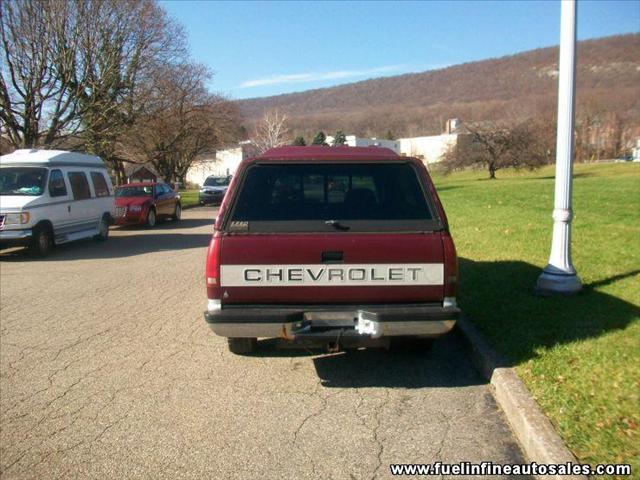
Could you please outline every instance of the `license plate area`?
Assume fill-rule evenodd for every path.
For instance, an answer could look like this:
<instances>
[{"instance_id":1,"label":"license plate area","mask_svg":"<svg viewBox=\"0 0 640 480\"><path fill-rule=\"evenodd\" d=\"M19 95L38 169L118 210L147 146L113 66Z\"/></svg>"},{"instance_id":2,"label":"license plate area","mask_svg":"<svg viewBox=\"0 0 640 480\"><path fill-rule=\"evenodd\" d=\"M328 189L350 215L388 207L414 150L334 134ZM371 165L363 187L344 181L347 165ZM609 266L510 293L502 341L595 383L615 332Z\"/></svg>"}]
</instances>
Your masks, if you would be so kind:
<instances>
[{"instance_id":1,"label":"license plate area","mask_svg":"<svg viewBox=\"0 0 640 480\"><path fill-rule=\"evenodd\" d=\"M358 311L342 311L338 312L334 311L313 311L303 313L303 318L306 324L311 328L355 328L356 323L358 322Z\"/></svg>"},{"instance_id":2,"label":"license plate area","mask_svg":"<svg viewBox=\"0 0 640 480\"><path fill-rule=\"evenodd\" d=\"M382 335L382 331L381 327L376 320L375 316L361 310L355 310L353 311L322 311L304 312L303 317L303 321L298 324L293 333L297 335L337 334L342 335L370 336L372 338L376 338Z\"/></svg>"}]
</instances>

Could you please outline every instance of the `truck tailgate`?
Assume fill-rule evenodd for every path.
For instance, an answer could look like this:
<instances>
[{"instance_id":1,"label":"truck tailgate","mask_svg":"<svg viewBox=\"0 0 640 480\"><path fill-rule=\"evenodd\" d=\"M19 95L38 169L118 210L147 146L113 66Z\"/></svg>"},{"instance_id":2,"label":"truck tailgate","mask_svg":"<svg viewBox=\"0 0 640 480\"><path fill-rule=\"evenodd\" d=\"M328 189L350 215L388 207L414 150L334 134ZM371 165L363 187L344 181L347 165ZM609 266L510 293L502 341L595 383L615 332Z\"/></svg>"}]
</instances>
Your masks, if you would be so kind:
<instances>
[{"instance_id":1,"label":"truck tailgate","mask_svg":"<svg viewBox=\"0 0 640 480\"><path fill-rule=\"evenodd\" d=\"M343 232L332 234L226 234L221 237L221 290L223 304L278 304L383 303L442 302L444 294L443 251L440 233L352 233Z\"/></svg>"}]
</instances>

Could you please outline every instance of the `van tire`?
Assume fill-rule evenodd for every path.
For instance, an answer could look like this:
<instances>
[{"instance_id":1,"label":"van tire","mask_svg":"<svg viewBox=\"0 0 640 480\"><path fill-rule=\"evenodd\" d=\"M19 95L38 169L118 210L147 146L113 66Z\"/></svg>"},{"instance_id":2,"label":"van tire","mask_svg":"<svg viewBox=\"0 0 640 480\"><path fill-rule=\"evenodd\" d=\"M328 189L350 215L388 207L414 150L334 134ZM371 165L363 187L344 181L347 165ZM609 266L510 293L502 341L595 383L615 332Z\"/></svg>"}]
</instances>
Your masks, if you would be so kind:
<instances>
[{"instance_id":1,"label":"van tire","mask_svg":"<svg viewBox=\"0 0 640 480\"><path fill-rule=\"evenodd\" d=\"M102 218L100 222L99 233L93 237L94 240L99 241L104 241L108 240L109 234L109 217L105 214Z\"/></svg>"},{"instance_id":2,"label":"van tire","mask_svg":"<svg viewBox=\"0 0 640 480\"><path fill-rule=\"evenodd\" d=\"M181 209L182 211L181 205L180 203L176 203L175 209L173 217L172 217L175 222L180 221L181 217Z\"/></svg>"},{"instance_id":3,"label":"van tire","mask_svg":"<svg viewBox=\"0 0 640 480\"><path fill-rule=\"evenodd\" d=\"M34 257L44 258L50 253L53 247L53 235L51 229L46 225L39 225L34 228L32 238L28 246L29 254Z\"/></svg>"},{"instance_id":4,"label":"van tire","mask_svg":"<svg viewBox=\"0 0 640 480\"><path fill-rule=\"evenodd\" d=\"M147 218L146 219L145 224L147 228L154 228L157 222L157 218L155 209L151 208L150 208L147 214Z\"/></svg>"},{"instance_id":5,"label":"van tire","mask_svg":"<svg viewBox=\"0 0 640 480\"><path fill-rule=\"evenodd\" d=\"M254 350L257 343L257 338L239 338L231 337L227 339L228 341L228 347L230 352L239 355L249 354Z\"/></svg>"}]
</instances>

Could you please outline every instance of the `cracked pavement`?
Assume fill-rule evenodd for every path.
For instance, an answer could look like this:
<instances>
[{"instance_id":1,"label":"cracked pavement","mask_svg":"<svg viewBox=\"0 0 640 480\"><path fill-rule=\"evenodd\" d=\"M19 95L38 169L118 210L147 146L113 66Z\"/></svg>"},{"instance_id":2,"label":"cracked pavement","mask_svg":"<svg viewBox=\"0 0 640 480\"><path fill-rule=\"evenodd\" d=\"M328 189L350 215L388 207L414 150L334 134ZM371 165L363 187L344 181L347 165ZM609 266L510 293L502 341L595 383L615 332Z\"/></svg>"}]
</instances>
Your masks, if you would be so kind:
<instances>
[{"instance_id":1,"label":"cracked pavement","mask_svg":"<svg viewBox=\"0 0 640 480\"><path fill-rule=\"evenodd\" d=\"M260 340L257 354L245 358L228 353L225 339L213 335L201 317L205 306L204 259L216 212L212 207L185 211L182 223L162 222L153 230L113 228L107 244L84 241L58 247L47 260L32 260L21 251L3 252L0 262L0 479L45 478L195 478L364 479L390 477L388 463L475 462L523 462L522 454L485 381L474 370L455 336L438 339L430 350L404 353L367 350L329 354L276 348L276 340Z\"/></svg>"}]
</instances>

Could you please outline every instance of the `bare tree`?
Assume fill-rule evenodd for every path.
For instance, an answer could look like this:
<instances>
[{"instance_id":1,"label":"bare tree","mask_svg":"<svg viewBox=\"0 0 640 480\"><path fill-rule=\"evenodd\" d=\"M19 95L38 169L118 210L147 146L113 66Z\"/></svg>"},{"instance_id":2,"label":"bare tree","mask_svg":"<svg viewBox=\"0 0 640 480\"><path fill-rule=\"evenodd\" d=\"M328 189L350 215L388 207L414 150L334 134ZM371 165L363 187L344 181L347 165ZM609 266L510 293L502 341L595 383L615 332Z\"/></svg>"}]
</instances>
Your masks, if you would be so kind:
<instances>
[{"instance_id":1,"label":"bare tree","mask_svg":"<svg viewBox=\"0 0 640 480\"><path fill-rule=\"evenodd\" d=\"M256 126L254 135L252 142L260 153L261 153L271 148L287 144L288 142L289 131L287 123L287 118L286 114L282 114L276 109L265 112L261 120Z\"/></svg>"},{"instance_id":2,"label":"bare tree","mask_svg":"<svg viewBox=\"0 0 640 480\"><path fill-rule=\"evenodd\" d=\"M441 167L446 173L456 170L472 167L482 167L488 169L489 179L495 179L497 170L508 167L517 168L525 167L533 169L550 162L551 149L548 136L542 134L541 127L530 121L525 121L514 125L490 123L485 123L480 126L465 126L470 134L466 136L460 136L459 141L446 152L442 160Z\"/></svg>"},{"instance_id":3,"label":"bare tree","mask_svg":"<svg viewBox=\"0 0 640 480\"><path fill-rule=\"evenodd\" d=\"M142 111L159 69L185 60L186 52L183 32L153 0L134 0L123 2L118 0L82 1L25 0L21 2L0 2L0 35L3 45L2 68L0 72L0 115L7 138L17 148L60 145L71 140L76 148L82 147L109 162L121 182L124 168L115 153L118 138L135 120L136 115Z\"/></svg>"},{"instance_id":4,"label":"bare tree","mask_svg":"<svg viewBox=\"0 0 640 480\"><path fill-rule=\"evenodd\" d=\"M78 2L77 6L80 16L85 19L86 27L83 31L78 52L78 63L84 65L86 76L80 96L80 103L84 109L80 120L83 128L81 137L85 149L99 155L111 165L119 184L124 180L124 170L122 162L116 151L118 141L127 129L131 128L137 117L145 111L147 101L151 101L155 82L167 65L174 65L182 61L186 55L185 41L182 29L170 20L164 11L151 0L138 0L127 2L115 0L104 0L100 2Z\"/></svg>"},{"instance_id":5,"label":"bare tree","mask_svg":"<svg viewBox=\"0 0 640 480\"><path fill-rule=\"evenodd\" d=\"M21 2L0 2L0 33L3 49L0 73L0 115L7 138L16 148L32 147L55 144L77 128L79 111L78 94L84 72L76 65L75 56L81 30L80 23L72 11L71 3L40 0L25 0Z\"/></svg>"},{"instance_id":6,"label":"bare tree","mask_svg":"<svg viewBox=\"0 0 640 480\"><path fill-rule=\"evenodd\" d=\"M206 82L210 77L208 70L202 65L188 63L164 68L159 74L146 105L146 110L128 130L120 147L121 156L140 163L151 163L159 174L167 181L179 181L183 182L189 167L202 155L211 153L222 144L234 140L238 130L238 116L235 105L220 96L212 95L207 91Z\"/></svg>"}]
</instances>

